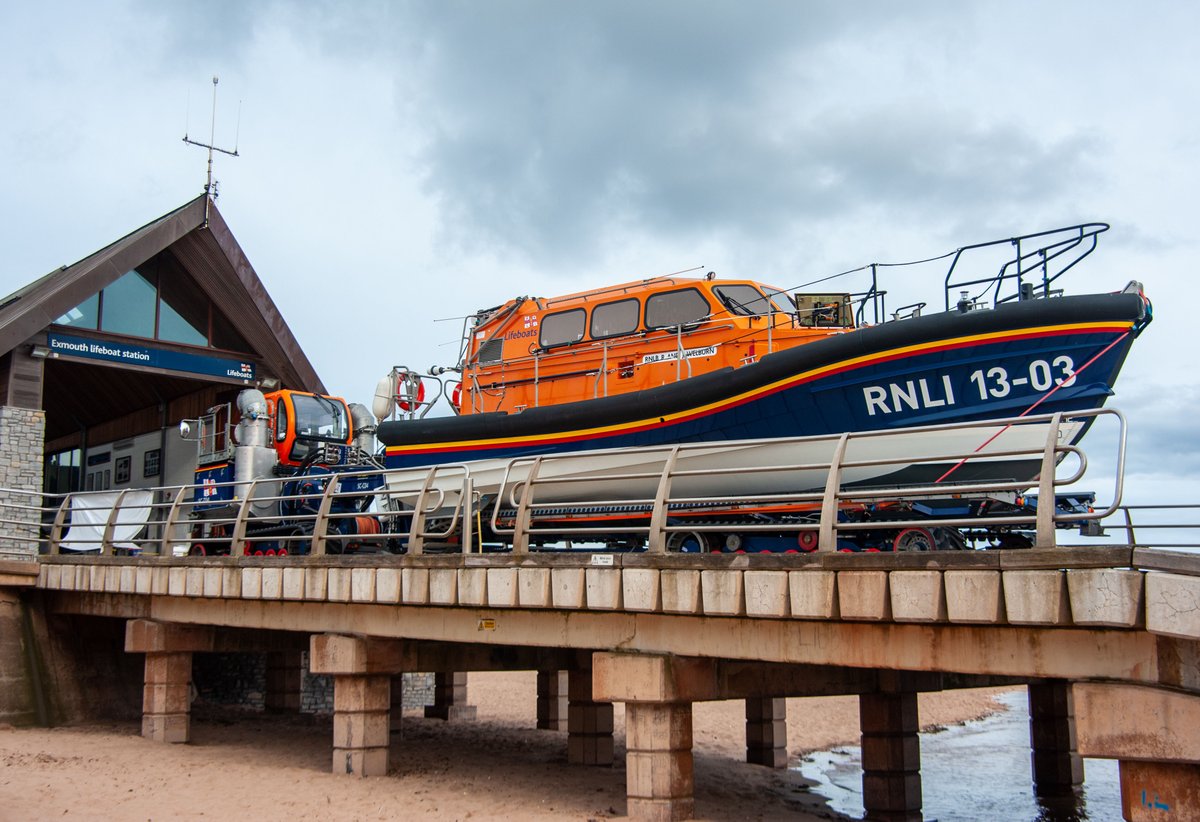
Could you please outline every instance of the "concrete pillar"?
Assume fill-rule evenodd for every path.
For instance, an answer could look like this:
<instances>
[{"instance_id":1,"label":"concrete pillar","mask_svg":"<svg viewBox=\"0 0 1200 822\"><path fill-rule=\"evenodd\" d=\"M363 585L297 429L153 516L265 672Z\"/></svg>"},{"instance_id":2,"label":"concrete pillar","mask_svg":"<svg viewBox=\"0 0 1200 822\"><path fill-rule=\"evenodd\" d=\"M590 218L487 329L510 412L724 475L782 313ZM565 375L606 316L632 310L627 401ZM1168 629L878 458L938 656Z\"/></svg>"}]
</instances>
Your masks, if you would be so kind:
<instances>
[{"instance_id":1,"label":"concrete pillar","mask_svg":"<svg viewBox=\"0 0 1200 822\"><path fill-rule=\"evenodd\" d=\"M1050 798L1069 796L1078 792L1084 780L1083 760L1077 751L1074 709L1074 702L1070 685L1063 680L1028 685L1032 771L1035 792L1039 797Z\"/></svg>"},{"instance_id":2,"label":"concrete pillar","mask_svg":"<svg viewBox=\"0 0 1200 822\"><path fill-rule=\"evenodd\" d=\"M862 739L863 799L867 819L888 822L919 822L922 818L918 705L916 692L880 692L860 695L860 719Z\"/></svg>"},{"instance_id":3,"label":"concrete pillar","mask_svg":"<svg viewBox=\"0 0 1200 822\"><path fill-rule=\"evenodd\" d=\"M690 819L694 814L694 782L692 749L692 705L694 701L717 698L716 661L660 655L618 653L595 653L593 657L594 698L624 702L626 707L627 812L630 818L652 820Z\"/></svg>"},{"instance_id":4,"label":"concrete pillar","mask_svg":"<svg viewBox=\"0 0 1200 822\"><path fill-rule=\"evenodd\" d=\"M303 670L302 653L298 651L269 652L266 656L266 677L265 708L269 711L294 713L300 711Z\"/></svg>"},{"instance_id":5,"label":"concrete pillar","mask_svg":"<svg viewBox=\"0 0 1200 822\"><path fill-rule=\"evenodd\" d=\"M155 741L175 743L187 743L190 739L190 694L193 656L191 652L147 652L145 656L143 703L142 736Z\"/></svg>"},{"instance_id":6,"label":"concrete pillar","mask_svg":"<svg viewBox=\"0 0 1200 822\"><path fill-rule=\"evenodd\" d=\"M786 702L785 698L761 697L745 699L746 729L746 761L751 764L757 764L772 768L785 768L788 763L786 717Z\"/></svg>"},{"instance_id":7,"label":"concrete pillar","mask_svg":"<svg viewBox=\"0 0 1200 822\"><path fill-rule=\"evenodd\" d=\"M468 681L466 672L435 673L434 704L425 707L425 718L435 718L449 721L472 720L476 719L477 707L468 704Z\"/></svg>"},{"instance_id":8,"label":"concrete pillar","mask_svg":"<svg viewBox=\"0 0 1200 822\"><path fill-rule=\"evenodd\" d=\"M567 730L568 710L568 671L537 671L537 729Z\"/></svg>"},{"instance_id":9,"label":"concrete pillar","mask_svg":"<svg viewBox=\"0 0 1200 822\"><path fill-rule=\"evenodd\" d=\"M592 674L591 670L570 670L568 674L568 694L567 719L568 741L568 762L574 764L609 766L613 764L614 749L613 734L613 707L611 702L598 702L593 699Z\"/></svg>"},{"instance_id":10,"label":"concrete pillar","mask_svg":"<svg viewBox=\"0 0 1200 822\"><path fill-rule=\"evenodd\" d=\"M342 635L316 635L311 638L310 665L313 673L332 675L334 679L334 709L332 767L333 772L363 777L387 775L389 750L390 734L391 679L402 667L402 647L400 642Z\"/></svg>"},{"instance_id":11,"label":"concrete pillar","mask_svg":"<svg viewBox=\"0 0 1200 822\"><path fill-rule=\"evenodd\" d=\"M399 674L391 677L390 690L390 710L389 729L391 734L402 735L402 718L404 691L404 674Z\"/></svg>"},{"instance_id":12,"label":"concrete pillar","mask_svg":"<svg viewBox=\"0 0 1200 822\"><path fill-rule=\"evenodd\" d=\"M692 746L692 702L654 703L626 703L626 724L627 814L631 819L650 820L685 820L694 817L694 780Z\"/></svg>"},{"instance_id":13,"label":"concrete pillar","mask_svg":"<svg viewBox=\"0 0 1200 822\"><path fill-rule=\"evenodd\" d=\"M1119 773L1123 818L1131 822L1154 822L1159 820L1200 819L1200 764L1172 762L1156 762L1120 760Z\"/></svg>"},{"instance_id":14,"label":"concrete pillar","mask_svg":"<svg viewBox=\"0 0 1200 822\"><path fill-rule=\"evenodd\" d=\"M209 627L136 619L126 622L125 651L145 654L144 675L142 736L156 741L185 744L190 738L190 714L193 652L213 651L214 631Z\"/></svg>"}]
</instances>

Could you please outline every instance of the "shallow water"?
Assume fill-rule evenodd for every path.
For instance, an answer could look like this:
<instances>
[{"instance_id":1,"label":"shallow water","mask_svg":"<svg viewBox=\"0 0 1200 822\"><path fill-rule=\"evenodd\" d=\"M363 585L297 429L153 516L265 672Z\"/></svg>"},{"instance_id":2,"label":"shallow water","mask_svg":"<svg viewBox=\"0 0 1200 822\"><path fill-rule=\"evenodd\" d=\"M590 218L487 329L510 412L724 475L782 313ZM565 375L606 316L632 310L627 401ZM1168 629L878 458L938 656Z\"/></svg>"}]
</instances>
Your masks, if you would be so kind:
<instances>
[{"instance_id":1,"label":"shallow water","mask_svg":"<svg viewBox=\"0 0 1200 822\"><path fill-rule=\"evenodd\" d=\"M921 766L924 819L942 822L975 822L979 820L1033 820L1037 822L1107 822L1121 819L1117 761L1085 759L1085 783L1080 797L1063 805L1048 806L1034 797L1031 776L1027 696L1019 691L999 697L1010 709L961 726L921 735ZM860 752L856 747L819 752L805 758L799 769L804 776L819 783L813 790L829 799L830 808L857 819L863 817Z\"/></svg>"}]
</instances>

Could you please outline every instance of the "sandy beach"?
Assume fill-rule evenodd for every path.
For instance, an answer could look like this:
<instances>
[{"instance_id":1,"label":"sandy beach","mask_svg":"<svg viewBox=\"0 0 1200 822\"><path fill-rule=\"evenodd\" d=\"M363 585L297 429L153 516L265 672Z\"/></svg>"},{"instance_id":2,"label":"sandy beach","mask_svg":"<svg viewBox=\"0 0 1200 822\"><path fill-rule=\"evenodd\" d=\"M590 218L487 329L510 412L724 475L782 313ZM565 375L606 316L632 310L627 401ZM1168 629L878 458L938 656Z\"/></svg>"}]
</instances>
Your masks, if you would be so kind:
<instances>
[{"instance_id":1,"label":"sandy beach","mask_svg":"<svg viewBox=\"0 0 1200 822\"><path fill-rule=\"evenodd\" d=\"M137 723L107 723L45 729L0 728L0 820L70 819L141 820L192 819L326 820L427 819L454 820L603 819L625 814L624 710L615 705L616 760L612 768L566 765L566 732L535 730L535 673L471 674L468 694L479 710L476 722L446 723L406 711L401 735L394 736L389 776L363 780L330 773L330 719L305 715L279 716L196 707L190 745L166 745L141 739ZM744 703L734 701L694 705L696 815L698 819L837 819L796 770L773 770L744 763ZM853 696L787 700L789 753L793 766L806 752L858 742L858 702ZM946 726L985 716L1003 708L994 698L1004 688L924 694L919 702L923 730Z\"/></svg>"}]
</instances>

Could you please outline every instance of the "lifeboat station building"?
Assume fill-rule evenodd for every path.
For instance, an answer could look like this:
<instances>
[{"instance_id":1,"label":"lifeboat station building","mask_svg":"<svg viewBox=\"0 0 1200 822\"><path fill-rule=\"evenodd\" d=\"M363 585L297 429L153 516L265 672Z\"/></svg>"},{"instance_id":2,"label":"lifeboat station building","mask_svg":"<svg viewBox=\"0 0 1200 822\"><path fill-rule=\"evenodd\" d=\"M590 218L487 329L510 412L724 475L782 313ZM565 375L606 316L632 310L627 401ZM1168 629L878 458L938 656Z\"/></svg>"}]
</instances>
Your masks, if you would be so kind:
<instances>
[{"instance_id":1,"label":"lifeboat station building","mask_svg":"<svg viewBox=\"0 0 1200 822\"><path fill-rule=\"evenodd\" d=\"M178 422L199 417L212 407L232 401L244 387L286 388L325 393L323 385L213 201L206 194L136 230L74 264L53 271L0 300L0 490L29 492L34 505L39 493L97 492L191 484L197 444L180 438Z\"/></svg>"}]
</instances>

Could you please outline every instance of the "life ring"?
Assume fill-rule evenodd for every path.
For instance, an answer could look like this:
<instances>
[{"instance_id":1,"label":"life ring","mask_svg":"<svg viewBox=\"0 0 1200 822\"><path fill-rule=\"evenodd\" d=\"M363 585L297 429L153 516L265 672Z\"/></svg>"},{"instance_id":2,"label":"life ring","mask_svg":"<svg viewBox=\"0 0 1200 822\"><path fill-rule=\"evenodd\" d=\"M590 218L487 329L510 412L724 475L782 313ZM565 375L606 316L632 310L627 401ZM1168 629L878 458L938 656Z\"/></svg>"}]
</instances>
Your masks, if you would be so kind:
<instances>
[{"instance_id":1,"label":"life ring","mask_svg":"<svg viewBox=\"0 0 1200 822\"><path fill-rule=\"evenodd\" d=\"M403 412L408 412L419 406L424 402L425 394L425 389L423 381L418 377L415 398L415 402L411 402L401 390L404 382L398 383L397 396L397 405Z\"/></svg>"},{"instance_id":2,"label":"life ring","mask_svg":"<svg viewBox=\"0 0 1200 822\"><path fill-rule=\"evenodd\" d=\"M461 408L462 386L462 382L456 382L451 391L450 402L456 409Z\"/></svg>"}]
</instances>

